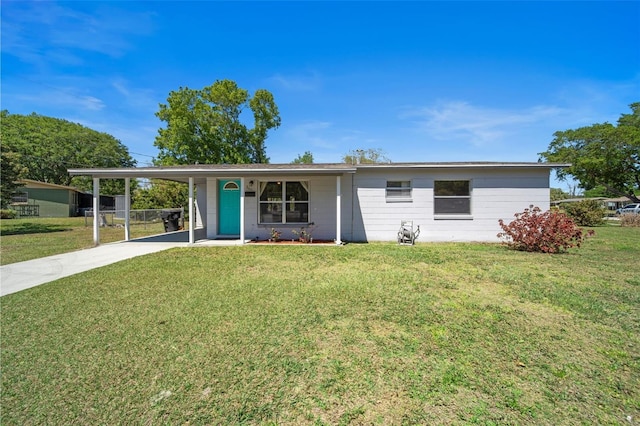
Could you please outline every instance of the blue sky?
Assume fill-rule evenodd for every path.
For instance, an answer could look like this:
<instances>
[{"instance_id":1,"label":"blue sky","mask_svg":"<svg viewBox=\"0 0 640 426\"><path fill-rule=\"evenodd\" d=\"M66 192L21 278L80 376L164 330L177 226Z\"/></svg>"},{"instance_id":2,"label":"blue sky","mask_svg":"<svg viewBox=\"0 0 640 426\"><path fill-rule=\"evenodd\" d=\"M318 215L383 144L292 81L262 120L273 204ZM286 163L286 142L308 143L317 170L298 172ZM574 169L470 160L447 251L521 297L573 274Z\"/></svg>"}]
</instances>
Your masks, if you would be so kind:
<instances>
[{"instance_id":1,"label":"blue sky","mask_svg":"<svg viewBox=\"0 0 640 426\"><path fill-rule=\"evenodd\" d=\"M338 162L350 149L379 148L393 161L535 161L553 138L553 132L600 122L615 122L621 113L629 112L628 104L640 100L640 2L481 2L205 2L102 2L2 1L2 109L21 114L37 113L73 121L110 134L122 141L143 167L158 153L152 142L162 124L154 115L171 91L183 87L199 89L221 79L231 79L252 93L261 87L273 92L283 124L267 138L267 153L273 163L292 161L298 155L310 150L317 162Z\"/></svg>"}]
</instances>

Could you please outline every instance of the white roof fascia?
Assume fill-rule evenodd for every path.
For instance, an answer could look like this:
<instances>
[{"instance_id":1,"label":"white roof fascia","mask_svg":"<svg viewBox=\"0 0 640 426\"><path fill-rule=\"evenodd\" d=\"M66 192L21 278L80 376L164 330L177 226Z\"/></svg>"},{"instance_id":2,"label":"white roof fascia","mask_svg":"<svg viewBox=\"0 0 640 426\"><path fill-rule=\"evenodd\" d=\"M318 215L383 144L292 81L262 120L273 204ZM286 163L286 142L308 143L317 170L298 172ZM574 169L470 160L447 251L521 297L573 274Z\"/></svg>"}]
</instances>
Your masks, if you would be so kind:
<instances>
[{"instance_id":1,"label":"white roof fascia","mask_svg":"<svg viewBox=\"0 0 640 426\"><path fill-rule=\"evenodd\" d=\"M564 168L572 166L568 163L521 162L434 162L432 163L388 163L366 164L359 164L354 166L359 169L394 169L398 168L411 169L431 169L454 168L462 169L471 168Z\"/></svg>"},{"instance_id":2,"label":"white roof fascia","mask_svg":"<svg viewBox=\"0 0 640 426\"><path fill-rule=\"evenodd\" d=\"M96 178L149 178L182 179L190 177L226 177L272 175L339 175L347 173L356 173L358 169L375 169L379 170L398 169L438 169L505 168L565 168L571 165L566 163L510 162L435 162L431 163L386 163L350 165L346 164L320 164L298 165L275 164L259 165L255 164L239 165L210 165L166 166L134 168L106 168L68 169L70 175L92 176Z\"/></svg>"},{"instance_id":3,"label":"white roof fascia","mask_svg":"<svg viewBox=\"0 0 640 426\"><path fill-rule=\"evenodd\" d=\"M355 173L356 169L351 167L337 168L244 168L224 167L226 168L208 168L186 167L175 168L154 167L148 168L97 169L68 169L69 175L77 175L90 176L102 178L123 178L127 177L136 178L167 178L206 177L229 177L246 176L273 175L340 175L346 173Z\"/></svg>"}]
</instances>

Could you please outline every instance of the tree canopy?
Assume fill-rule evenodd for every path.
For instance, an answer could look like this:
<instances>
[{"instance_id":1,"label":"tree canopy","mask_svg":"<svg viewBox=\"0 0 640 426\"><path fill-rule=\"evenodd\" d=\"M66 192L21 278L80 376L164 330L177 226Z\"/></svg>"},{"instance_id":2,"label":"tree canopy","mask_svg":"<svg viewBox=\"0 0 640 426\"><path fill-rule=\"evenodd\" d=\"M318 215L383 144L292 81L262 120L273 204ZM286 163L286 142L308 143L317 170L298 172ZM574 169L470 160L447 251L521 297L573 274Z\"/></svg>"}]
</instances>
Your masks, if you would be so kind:
<instances>
[{"instance_id":1,"label":"tree canopy","mask_svg":"<svg viewBox=\"0 0 640 426\"><path fill-rule=\"evenodd\" d=\"M0 208L5 209L10 202L13 195L22 185L18 181L23 178L25 171L24 167L21 166L18 154L9 150L4 144L0 144L1 173L0 186Z\"/></svg>"},{"instance_id":2,"label":"tree canopy","mask_svg":"<svg viewBox=\"0 0 640 426\"><path fill-rule=\"evenodd\" d=\"M363 164L386 163L391 161L381 149L374 149L370 148L368 149L358 149L352 150L343 156L343 162L349 164Z\"/></svg>"},{"instance_id":3,"label":"tree canopy","mask_svg":"<svg viewBox=\"0 0 640 426\"><path fill-rule=\"evenodd\" d=\"M305 151L305 153L301 155L299 154L297 158L292 161L291 164L312 164L314 161L313 154L309 151Z\"/></svg>"},{"instance_id":4,"label":"tree canopy","mask_svg":"<svg viewBox=\"0 0 640 426\"><path fill-rule=\"evenodd\" d=\"M143 188L139 187L134 190L132 198L132 209L152 209L171 208L184 207L188 206L188 197L189 193L187 184L165 180L151 179L148 186Z\"/></svg>"},{"instance_id":5,"label":"tree canopy","mask_svg":"<svg viewBox=\"0 0 640 426\"><path fill-rule=\"evenodd\" d=\"M602 186L610 193L617 196L624 196L635 202L640 202L638 194L640 190L640 102L630 104L632 114L622 114L615 126L609 123L596 124L572 130L559 131L554 134L554 140L550 143L548 150L539 154L542 159L550 162L571 163L570 168L557 170L560 180L572 176L579 181L583 189L590 190L598 186Z\"/></svg>"},{"instance_id":6,"label":"tree canopy","mask_svg":"<svg viewBox=\"0 0 640 426\"><path fill-rule=\"evenodd\" d=\"M272 94L268 90L258 89L251 98L248 91L238 87L236 83L230 80L219 80L212 85L199 90L190 89L186 87L170 92L166 104L160 104L156 117L166 123L166 127L159 130L154 144L160 151L155 163L163 165L192 164L196 163L209 164L236 163L268 163L265 145L269 130L279 127L281 120ZM253 128L248 128L243 122L243 112L248 108L253 116Z\"/></svg>"},{"instance_id":7,"label":"tree canopy","mask_svg":"<svg viewBox=\"0 0 640 426\"><path fill-rule=\"evenodd\" d=\"M11 114L6 110L1 113L0 127L1 143L4 149L13 159L13 166L22 170L20 177L50 183L75 186L84 190L90 190L92 186L90 177L71 177L67 170L71 168L116 167L131 167L135 165L135 161L130 155L127 147L111 135L93 130L79 124L60 119L35 114L27 115ZM124 182L114 180L105 182L101 187L102 194L116 194L124 192ZM2 169L3 181L5 178L5 162L3 161Z\"/></svg>"}]
</instances>

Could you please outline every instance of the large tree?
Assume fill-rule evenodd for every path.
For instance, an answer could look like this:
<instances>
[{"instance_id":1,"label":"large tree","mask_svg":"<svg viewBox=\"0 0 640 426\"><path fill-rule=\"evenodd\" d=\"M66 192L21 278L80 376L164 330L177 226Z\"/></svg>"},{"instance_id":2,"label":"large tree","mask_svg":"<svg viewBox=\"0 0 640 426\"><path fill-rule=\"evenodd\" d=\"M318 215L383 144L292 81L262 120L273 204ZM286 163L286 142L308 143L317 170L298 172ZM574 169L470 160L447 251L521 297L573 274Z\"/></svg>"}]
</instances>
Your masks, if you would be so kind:
<instances>
[{"instance_id":1,"label":"large tree","mask_svg":"<svg viewBox=\"0 0 640 426\"><path fill-rule=\"evenodd\" d=\"M188 185L183 183L156 179L152 179L146 187L139 187L134 190L132 200L132 209L150 209L173 208L184 207L188 206Z\"/></svg>"},{"instance_id":2,"label":"large tree","mask_svg":"<svg viewBox=\"0 0 640 426\"><path fill-rule=\"evenodd\" d=\"M93 130L79 124L60 119L34 114L28 115L10 114L7 110L1 112L0 130L2 148L14 153L16 159L24 171L20 177L39 181L63 185L72 185L84 190L90 190L92 186L90 177L71 177L68 172L68 168L119 167L131 167L135 165L135 161L130 155L127 147L111 135ZM124 190L124 182L113 180L101 183L101 193L106 194L121 194ZM3 162L3 176L5 171Z\"/></svg>"},{"instance_id":3,"label":"large tree","mask_svg":"<svg viewBox=\"0 0 640 426\"><path fill-rule=\"evenodd\" d=\"M23 185L18 181L23 178L26 169L21 165L19 156L17 153L10 151L5 144L0 144L0 158L1 162L0 187L0 208L5 209L11 201L13 194Z\"/></svg>"},{"instance_id":4,"label":"large tree","mask_svg":"<svg viewBox=\"0 0 640 426\"><path fill-rule=\"evenodd\" d=\"M166 104L161 104L156 116L166 124L166 128L160 128L154 144L160 151L155 163L163 165L190 164L198 163L207 164L236 163L265 163L269 161L266 155L265 142L269 130L279 127L280 123L279 111L270 92L263 89L257 90L251 98L248 91L238 87L234 81L222 80L200 90L194 90L186 87L170 92ZM247 118L242 114L249 108L253 116L253 128L248 128L243 122Z\"/></svg>"},{"instance_id":5,"label":"large tree","mask_svg":"<svg viewBox=\"0 0 640 426\"><path fill-rule=\"evenodd\" d=\"M597 124L572 130L559 131L554 134L554 139L550 144L547 151L539 154L542 159L550 162L571 163L569 168L557 170L558 178L563 179L572 176L579 181L582 188L589 190L599 186L605 187L608 192L617 196L624 196L635 202L640 202L638 194L640 190L640 102L630 104L632 114L622 114L618 121L616 126L609 123Z\"/></svg>"}]
</instances>

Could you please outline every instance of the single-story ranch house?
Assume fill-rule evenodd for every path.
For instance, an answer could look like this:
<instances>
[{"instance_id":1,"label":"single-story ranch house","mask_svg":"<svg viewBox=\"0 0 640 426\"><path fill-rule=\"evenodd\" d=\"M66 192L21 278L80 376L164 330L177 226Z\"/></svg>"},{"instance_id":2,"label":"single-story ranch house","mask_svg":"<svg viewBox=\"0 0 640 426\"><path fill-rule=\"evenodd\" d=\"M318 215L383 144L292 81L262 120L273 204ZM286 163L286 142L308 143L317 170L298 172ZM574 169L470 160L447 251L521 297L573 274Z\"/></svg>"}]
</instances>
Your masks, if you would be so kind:
<instances>
[{"instance_id":1,"label":"single-story ranch house","mask_svg":"<svg viewBox=\"0 0 640 426\"><path fill-rule=\"evenodd\" d=\"M568 166L564 164L512 162L435 162L429 163L351 164L228 164L108 169L70 169L69 174L93 176L95 200L99 195L100 179L125 179L127 193L124 199L129 200L129 183L131 178L156 178L189 183L189 242L194 243L198 239L237 239L241 243L254 239L268 239L273 228L286 237L293 235L291 230L311 229L313 238L337 242L395 241L402 221L408 220L421 227L419 241L497 241L498 219L510 221L515 214L534 204L545 211L550 205L550 169ZM99 244L99 228L94 220L94 241ZM94 208L94 216L98 218L99 208Z\"/></svg>"}]
</instances>

